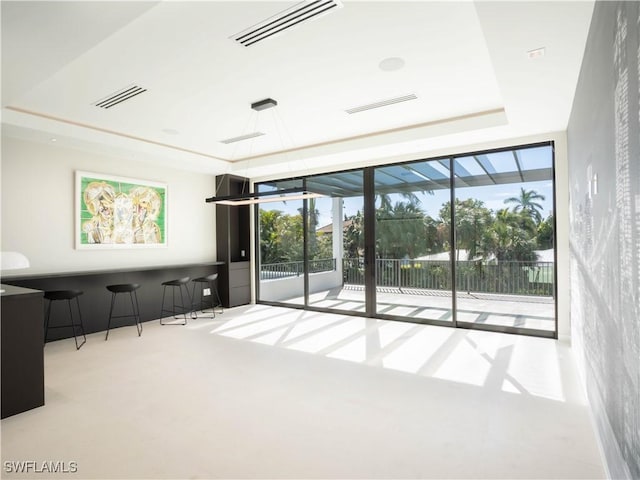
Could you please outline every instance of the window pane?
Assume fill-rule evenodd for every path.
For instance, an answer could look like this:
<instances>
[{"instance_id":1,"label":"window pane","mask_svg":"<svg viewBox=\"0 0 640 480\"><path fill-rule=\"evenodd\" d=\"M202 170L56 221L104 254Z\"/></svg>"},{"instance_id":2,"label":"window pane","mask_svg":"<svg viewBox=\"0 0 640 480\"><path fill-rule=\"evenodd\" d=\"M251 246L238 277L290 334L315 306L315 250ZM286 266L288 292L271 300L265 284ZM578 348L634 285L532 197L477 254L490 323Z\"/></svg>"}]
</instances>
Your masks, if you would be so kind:
<instances>
[{"instance_id":1,"label":"window pane","mask_svg":"<svg viewBox=\"0 0 640 480\"><path fill-rule=\"evenodd\" d=\"M320 198L308 200L309 305L341 311L355 311L365 313L364 256L363 185L363 172L359 170L311 177L307 178L307 190L325 195Z\"/></svg>"},{"instance_id":2,"label":"window pane","mask_svg":"<svg viewBox=\"0 0 640 480\"><path fill-rule=\"evenodd\" d=\"M451 258L450 253L450 216L446 207L450 200L449 160L443 162L434 160L379 168L375 170L376 218L375 228L376 244L376 313L400 317L446 321L452 321Z\"/></svg>"},{"instance_id":3,"label":"window pane","mask_svg":"<svg viewBox=\"0 0 640 480\"><path fill-rule=\"evenodd\" d=\"M457 321L469 323L537 330L555 331L554 270L554 253L552 154L550 146L533 149L526 149L489 154L480 159L495 168L479 186L472 186L456 180L455 200ZM531 166L537 167L536 181L526 181ZM504 175L509 170L515 174Z\"/></svg>"},{"instance_id":4,"label":"window pane","mask_svg":"<svg viewBox=\"0 0 640 480\"><path fill-rule=\"evenodd\" d=\"M297 304L304 304L304 271L303 256L304 248L303 233L302 200L291 200L258 204L259 266L259 299L263 301L279 302ZM258 185L258 192L272 191L285 189L302 187L302 180L275 182Z\"/></svg>"}]
</instances>

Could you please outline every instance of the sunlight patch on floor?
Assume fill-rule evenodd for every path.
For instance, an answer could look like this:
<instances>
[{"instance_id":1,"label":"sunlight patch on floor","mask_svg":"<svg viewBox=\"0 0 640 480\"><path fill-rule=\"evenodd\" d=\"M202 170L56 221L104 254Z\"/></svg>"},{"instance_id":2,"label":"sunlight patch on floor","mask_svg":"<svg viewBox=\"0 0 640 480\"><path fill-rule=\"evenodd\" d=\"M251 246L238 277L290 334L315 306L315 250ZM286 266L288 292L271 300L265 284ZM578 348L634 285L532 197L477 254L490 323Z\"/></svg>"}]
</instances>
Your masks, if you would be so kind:
<instances>
[{"instance_id":1,"label":"sunlight patch on floor","mask_svg":"<svg viewBox=\"0 0 640 480\"><path fill-rule=\"evenodd\" d=\"M342 323L320 331L314 335L305 338L288 346L289 348L310 353L315 353L327 348L359 331L363 330L365 325L365 320L354 318L345 323Z\"/></svg>"},{"instance_id":2,"label":"sunlight patch on floor","mask_svg":"<svg viewBox=\"0 0 640 480\"><path fill-rule=\"evenodd\" d=\"M532 342L524 342L519 338L515 344L518 348L514 348L508 370L508 374L524 388L528 394L553 400L564 401L565 397L560 369L556 342L542 339L529 339L535 341L535 349Z\"/></svg>"},{"instance_id":3,"label":"sunlight patch on floor","mask_svg":"<svg viewBox=\"0 0 640 480\"><path fill-rule=\"evenodd\" d=\"M448 329L438 327L431 329L423 328L404 343L384 357L382 363L384 367L411 373L417 373L446 340L450 338L455 332Z\"/></svg>"},{"instance_id":4,"label":"sunlight patch on floor","mask_svg":"<svg viewBox=\"0 0 640 480\"><path fill-rule=\"evenodd\" d=\"M403 322L394 322L382 321L377 324L379 325L378 329L380 340L380 347L383 349L399 338L410 330L417 326L414 324Z\"/></svg>"},{"instance_id":5,"label":"sunlight patch on floor","mask_svg":"<svg viewBox=\"0 0 640 480\"><path fill-rule=\"evenodd\" d=\"M433 376L445 380L478 386L484 385L491 366L488 360L481 355L474 347L467 342L459 342L455 348L438 369Z\"/></svg>"},{"instance_id":6,"label":"sunlight patch on floor","mask_svg":"<svg viewBox=\"0 0 640 480\"><path fill-rule=\"evenodd\" d=\"M559 362L558 343L552 340L471 330L458 330L435 326L321 313L276 307L254 306L238 317L208 321L204 324L213 326L211 332L219 335L328 357L358 363L374 365L389 369L431 377L453 382L500 390L505 393L531 395L558 401L565 401Z\"/></svg>"},{"instance_id":7,"label":"sunlight patch on floor","mask_svg":"<svg viewBox=\"0 0 640 480\"><path fill-rule=\"evenodd\" d=\"M225 325L225 328L220 329L220 333L226 336L240 339L245 338L263 333L268 330L288 324L296 320L300 315L298 311L293 314L287 315L280 315L275 317L262 319L252 316L252 321L246 322L239 324Z\"/></svg>"},{"instance_id":8,"label":"sunlight patch on floor","mask_svg":"<svg viewBox=\"0 0 640 480\"><path fill-rule=\"evenodd\" d=\"M367 348L366 337L362 336L332 352L327 355L328 357L359 363L364 363L367 359Z\"/></svg>"}]
</instances>

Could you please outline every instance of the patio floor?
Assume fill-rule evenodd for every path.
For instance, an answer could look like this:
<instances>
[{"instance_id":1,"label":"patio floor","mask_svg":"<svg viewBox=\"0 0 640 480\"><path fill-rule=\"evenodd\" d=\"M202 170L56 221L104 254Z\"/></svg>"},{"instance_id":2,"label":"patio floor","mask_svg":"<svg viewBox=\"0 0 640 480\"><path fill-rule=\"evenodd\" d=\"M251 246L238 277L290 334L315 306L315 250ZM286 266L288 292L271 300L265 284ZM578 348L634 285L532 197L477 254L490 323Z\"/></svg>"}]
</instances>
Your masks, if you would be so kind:
<instances>
[{"instance_id":1,"label":"patio floor","mask_svg":"<svg viewBox=\"0 0 640 480\"><path fill-rule=\"evenodd\" d=\"M490 325L509 326L548 331L555 331L555 303L552 297L457 292L457 321ZM452 321L451 293L439 290L413 289L377 287L377 313L413 318ZM309 305L346 311L365 312L365 293L363 285L347 285L310 294ZM304 301L301 296L282 301L285 303L302 305Z\"/></svg>"}]
</instances>

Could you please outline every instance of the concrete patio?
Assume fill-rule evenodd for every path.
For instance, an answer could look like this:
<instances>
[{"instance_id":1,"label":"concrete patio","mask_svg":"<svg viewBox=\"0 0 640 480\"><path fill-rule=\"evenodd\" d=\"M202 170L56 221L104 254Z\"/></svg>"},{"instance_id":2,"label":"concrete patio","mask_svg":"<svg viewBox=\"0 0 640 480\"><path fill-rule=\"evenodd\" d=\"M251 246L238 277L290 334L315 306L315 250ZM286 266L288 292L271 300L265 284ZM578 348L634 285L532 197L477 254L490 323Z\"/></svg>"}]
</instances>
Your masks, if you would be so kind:
<instances>
[{"instance_id":1,"label":"concrete patio","mask_svg":"<svg viewBox=\"0 0 640 480\"><path fill-rule=\"evenodd\" d=\"M555 331L555 303L552 297L457 292L457 321L549 331ZM410 318L452 321L452 297L449 291L436 290L377 287L377 313L401 316ZM342 311L365 312L365 286L344 284L344 286L324 290L311 294L309 300L309 306L328 308ZM301 295L286 299L278 300L284 303L301 305L305 302Z\"/></svg>"}]
</instances>

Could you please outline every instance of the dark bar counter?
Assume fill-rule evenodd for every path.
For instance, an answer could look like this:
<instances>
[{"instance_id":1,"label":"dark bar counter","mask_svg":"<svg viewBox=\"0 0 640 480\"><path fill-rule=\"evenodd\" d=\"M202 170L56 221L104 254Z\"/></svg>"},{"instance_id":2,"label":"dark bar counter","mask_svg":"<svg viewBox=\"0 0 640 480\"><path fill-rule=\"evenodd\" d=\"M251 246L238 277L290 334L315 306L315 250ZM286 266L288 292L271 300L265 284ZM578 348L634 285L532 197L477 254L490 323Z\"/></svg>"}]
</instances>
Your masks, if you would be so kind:
<instances>
[{"instance_id":1,"label":"dark bar counter","mask_svg":"<svg viewBox=\"0 0 640 480\"><path fill-rule=\"evenodd\" d=\"M163 288L160 283L170 280L184 277L197 278L217 272L217 268L226 264L218 261L195 264L145 267L125 269L95 270L80 272L69 272L13 276L2 278L2 283L41 291L78 289L84 292L79 298L85 330L87 334L106 330L111 298L110 292L106 289L106 285L130 283L138 283L142 286L137 292L142 322L159 319L160 314ZM72 337L72 328L50 329L48 341ZM63 309L57 309L52 313L51 326L57 321L56 314L65 315ZM60 323L69 323L63 317ZM189 286L190 293L192 285L190 281Z\"/></svg>"},{"instance_id":2,"label":"dark bar counter","mask_svg":"<svg viewBox=\"0 0 640 480\"><path fill-rule=\"evenodd\" d=\"M4 418L44 405L43 311L43 291L2 284L0 297L1 307L0 323L1 353L0 363L1 367L1 417Z\"/></svg>"}]
</instances>

